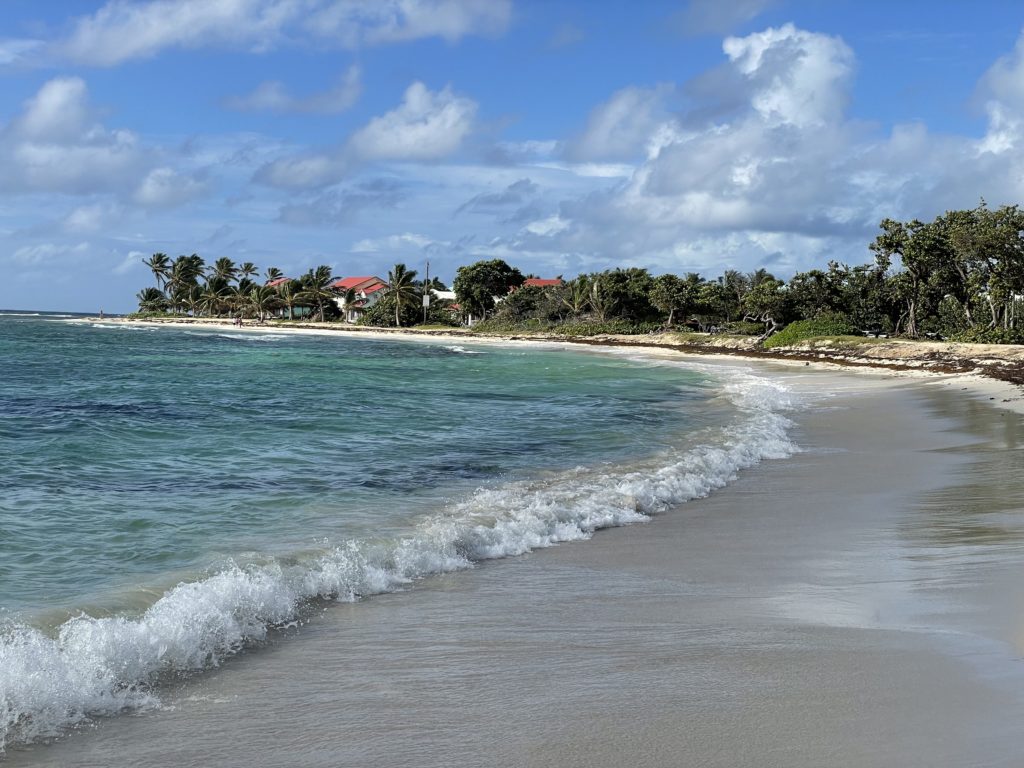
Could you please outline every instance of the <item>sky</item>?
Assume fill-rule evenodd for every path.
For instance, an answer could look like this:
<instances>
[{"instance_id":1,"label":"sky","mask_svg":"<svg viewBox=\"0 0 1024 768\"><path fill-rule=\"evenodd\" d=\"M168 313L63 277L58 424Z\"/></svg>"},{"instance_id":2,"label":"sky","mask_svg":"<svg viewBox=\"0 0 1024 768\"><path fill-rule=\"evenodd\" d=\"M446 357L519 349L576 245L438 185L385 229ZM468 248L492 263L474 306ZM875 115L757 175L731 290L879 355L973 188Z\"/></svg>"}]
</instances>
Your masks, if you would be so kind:
<instances>
[{"instance_id":1,"label":"sky","mask_svg":"<svg viewBox=\"0 0 1024 768\"><path fill-rule=\"evenodd\" d=\"M322 263L339 275L383 275L397 262L450 282L458 265L499 257L529 274L548 277L620 267L645 267L655 274L767 269L782 278L835 260L865 264L882 218L929 219L949 209L1024 203L1024 5L1019 0L620 0L2 0L0 7L0 309L127 312L136 307L135 293L155 282L142 260L157 252L249 261L296 276Z\"/></svg>"}]
</instances>

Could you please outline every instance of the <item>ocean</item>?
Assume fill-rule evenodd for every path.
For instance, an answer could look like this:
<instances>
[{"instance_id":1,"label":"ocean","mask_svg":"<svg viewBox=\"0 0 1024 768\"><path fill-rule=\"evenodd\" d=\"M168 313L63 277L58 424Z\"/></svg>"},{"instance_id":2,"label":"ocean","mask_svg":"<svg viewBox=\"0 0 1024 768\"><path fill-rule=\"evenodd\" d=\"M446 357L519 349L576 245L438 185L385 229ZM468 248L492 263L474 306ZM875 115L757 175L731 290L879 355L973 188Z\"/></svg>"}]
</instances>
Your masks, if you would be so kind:
<instances>
[{"instance_id":1,"label":"ocean","mask_svg":"<svg viewBox=\"0 0 1024 768\"><path fill-rule=\"evenodd\" d=\"M541 345L480 344L177 326L98 324L70 316L0 312L0 745L3 749L60 736L97 718L159 708L167 685L216 667L242 651L258 653L264 643L292 627L315 624L327 605L415 588L419 581L590 536L601 529L644 522L728 484L743 469L796 451L787 433L794 396L782 385L738 367L709 369L622 353Z\"/></svg>"}]
</instances>

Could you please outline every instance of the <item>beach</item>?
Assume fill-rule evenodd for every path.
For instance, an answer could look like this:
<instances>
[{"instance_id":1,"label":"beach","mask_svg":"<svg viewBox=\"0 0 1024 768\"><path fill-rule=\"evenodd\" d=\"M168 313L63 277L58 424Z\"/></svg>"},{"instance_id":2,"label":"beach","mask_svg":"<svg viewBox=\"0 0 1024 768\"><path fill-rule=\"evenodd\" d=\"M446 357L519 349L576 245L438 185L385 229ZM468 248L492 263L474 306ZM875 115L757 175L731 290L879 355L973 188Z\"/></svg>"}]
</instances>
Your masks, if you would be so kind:
<instances>
[{"instance_id":1,"label":"beach","mask_svg":"<svg viewBox=\"0 0 1024 768\"><path fill-rule=\"evenodd\" d=\"M600 531L593 539L479 564L471 570L428 577L400 591L349 604L328 604L311 621L271 636L266 644L229 659L217 670L176 683L159 708L130 717L103 719L56 743L8 750L11 766L201 765L248 766L906 766L1017 765L1024 731L1024 592L1019 583L1024 528L1020 505L1024 483L1015 470L1022 423L993 381L865 375L755 363L754 369L816 399L810 407L789 414L798 454L745 469L730 485L657 515L645 524Z\"/></svg>"}]
</instances>

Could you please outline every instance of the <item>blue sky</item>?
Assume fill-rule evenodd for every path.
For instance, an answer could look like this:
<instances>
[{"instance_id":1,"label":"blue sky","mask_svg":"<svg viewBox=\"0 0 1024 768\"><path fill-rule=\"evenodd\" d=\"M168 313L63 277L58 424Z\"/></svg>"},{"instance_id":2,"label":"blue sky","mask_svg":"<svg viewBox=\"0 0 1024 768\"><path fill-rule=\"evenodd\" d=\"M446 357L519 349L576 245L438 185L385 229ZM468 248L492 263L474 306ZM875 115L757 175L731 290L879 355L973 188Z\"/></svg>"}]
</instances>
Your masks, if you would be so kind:
<instances>
[{"instance_id":1,"label":"blue sky","mask_svg":"<svg viewBox=\"0 0 1024 768\"><path fill-rule=\"evenodd\" d=\"M318 264L331 264L337 275L379 273L400 261L450 280L457 265L495 256L541 276L641 265L655 273L767 268L782 277L836 259L861 264L881 217L930 218L952 207L1024 202L1024 6L1014 1L693 0L632 2L549 0L49 0L4 0L0 35L0 308L129 312L137 291L153 282L141 260L154 252L233 258L297 275Z\"/></svg>"}]
</instances>

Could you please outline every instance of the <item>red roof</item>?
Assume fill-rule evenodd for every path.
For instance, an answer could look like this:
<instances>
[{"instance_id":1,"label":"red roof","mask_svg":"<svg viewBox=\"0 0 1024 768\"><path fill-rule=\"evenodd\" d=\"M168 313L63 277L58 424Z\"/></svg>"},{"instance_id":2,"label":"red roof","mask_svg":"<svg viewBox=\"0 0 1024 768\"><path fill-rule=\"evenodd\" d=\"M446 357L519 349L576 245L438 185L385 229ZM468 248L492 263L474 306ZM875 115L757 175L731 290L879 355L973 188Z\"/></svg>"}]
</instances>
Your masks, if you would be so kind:
<instances>
[{"instance_id":1,"label":"red roof","mask_svg":"<svg viewBox=\"0 0 1024 768\"><path fill-rule=\"evenodd\" d=\"M287 277L282 277L266 282L265 285L267 287L276 287L291 280L291 278Z\"/></svg>"},{"instance_id":2,"label":"red roof","mask_svg":"<svg viewBox=\"0 0 1024 768\"><path fill-rule=\"evenodd\" d=\"M368 287L361 289L364 294L368 295L384 289L386 288L386 285L378 282Z\"/></svg>"},{"instance_id":3,"label":"red roof","mask_svg":"<svg viewBox=\"0 0 1024 768\"><path fill-rule=\"evenodd\" d=\"M547 287L560 286L563 284L563 280L559 278L550 279L534 278L527 278L523 284L524 286L539 287Z\"/></svg>"},{"instance_id":4,"label":"red roof","mask_svg":"<svg viewBox=\"0 0 1024 768\"><path fill-rule=\"evenodd\" d=\"M369 285L382 282L381 279L375 276L360 276L355 277L346 277L333 282L330 287L342 291L346 291L350 289L359 289Z\"/></svg>"}]
</instances>

